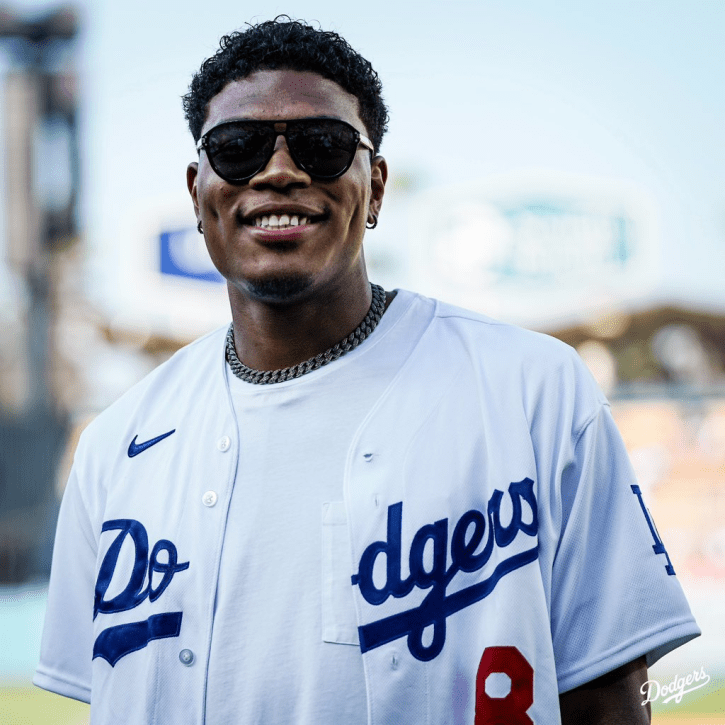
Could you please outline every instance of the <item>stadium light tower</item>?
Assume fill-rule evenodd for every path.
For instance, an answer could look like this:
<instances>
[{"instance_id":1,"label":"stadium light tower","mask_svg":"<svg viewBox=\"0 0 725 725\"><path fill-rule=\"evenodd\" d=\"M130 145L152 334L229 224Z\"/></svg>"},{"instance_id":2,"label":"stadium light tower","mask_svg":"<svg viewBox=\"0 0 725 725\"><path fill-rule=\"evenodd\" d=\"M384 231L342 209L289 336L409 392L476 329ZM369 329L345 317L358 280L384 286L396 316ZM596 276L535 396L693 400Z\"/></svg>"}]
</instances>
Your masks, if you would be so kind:
<instances>
[{"instance_id":1,"label":"stadium light tower","mask_svg":"<svg viewBox=\"0 0 725 725\"><path fill-rule=\"evenodd\" d=\"M0 8L0 42L12 65L4 80L4 141L6 209L6 262L26 284L28 302L26 367L28 372L29 394L24 409L11 413L0 408L0 582L19 582L45 574L49 568L50 536L42 533L45 522L56 519L49 514L56 468L66 436L67 419L53 402L51 375L54 308L53 278L54 252L71 243L76 238L79 179L76 89L75 73L67 62L72 56L79 26L76 10L65 6L40 15L23 16L7 8Z\"/></svg>"}]
</instances>

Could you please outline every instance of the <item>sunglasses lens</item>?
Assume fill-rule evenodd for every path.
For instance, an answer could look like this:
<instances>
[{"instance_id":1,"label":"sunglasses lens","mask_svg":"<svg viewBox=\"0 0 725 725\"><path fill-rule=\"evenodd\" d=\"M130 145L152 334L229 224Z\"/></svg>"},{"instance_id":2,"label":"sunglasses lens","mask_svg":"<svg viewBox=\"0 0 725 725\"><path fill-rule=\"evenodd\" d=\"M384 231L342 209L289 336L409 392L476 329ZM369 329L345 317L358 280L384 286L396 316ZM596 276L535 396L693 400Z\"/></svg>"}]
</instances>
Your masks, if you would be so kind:
<instances>
[{"instance_id":1,"label":"sunglasses lens","mask_svg":"<svg viewBox=\"0 0 725 725\"><path fill-rule=\"evenodd\" d=\"M357 149L359 138L357 131L342 121L322 119L305 119L287 122L286 138L289 149L296 164L314 178L323 180L337 178L350 167ZM271 158L278 134L274 131L273 124L266 122L247 122L241 121L223 124L213 129L207 136L205 148L212 167L219 176L231 183L243 183L262 170Z\"/></svg>"},{"instance_id":2,"label":"sunglasses lens","mask_svg":"<svg viewBox=\"0 0 725 725\"><path fill-rule=\"evenodd\" d=\"M358 139L356 131L345 123L333 120L324 120L312 119L288 125L287 140L292 154L299 165L314 177L322 179L337 177L346 171L351 164L357 149Z\"/></svg>"},{"instance_id":3,"label":"sunglasses lens","mask_svg":"<svg viewBox=\"0 0 725 725\"><path fill-rule=\"evenodd\" d=\"M228 181L243 181L258 173L268 161L274 145L274 138L269 129L252 124L234 123L217 127L209 134L206 150L212 166L221 177Z\"/></svg>"}]
</instances>

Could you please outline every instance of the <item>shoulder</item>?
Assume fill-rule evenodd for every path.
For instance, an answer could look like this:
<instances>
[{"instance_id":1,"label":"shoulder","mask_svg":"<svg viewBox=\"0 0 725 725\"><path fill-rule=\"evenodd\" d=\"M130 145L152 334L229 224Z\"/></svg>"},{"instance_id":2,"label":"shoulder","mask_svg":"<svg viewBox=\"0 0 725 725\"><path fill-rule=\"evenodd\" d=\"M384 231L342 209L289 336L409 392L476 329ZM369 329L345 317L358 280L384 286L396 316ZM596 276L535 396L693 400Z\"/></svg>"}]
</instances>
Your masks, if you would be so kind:
<instances>
[{"instance_id":1,"label":"shoulder","mask_svg":"<svg viewBox=\"0 0 725 725\"><path fill-rule=\"evenodd\" d=\"M425 353L440 358L442 371L455 362L456 369L462 369L461 382L473 381L490 395L519 398L530 419L550 419L553 414L570 416L574 429L579 429L608 403L589 371L574 348L549 335L497 320L485 315L436 300L418 296L418 303L430 318L424 337L429 337Z\"/></svg>"},{"instance_id":2,"label":"shoulder","mask_svg":"<svg viewBox=\"0 0 725 725\"><path fill-rule=\"evenodd\" d=\"M138 420L155 416L163 410L165 416L171 411L180 412L206 398L204 388L223 388L223 355L225 335L228 327L224 326L213 331L182 348L127 391L117 400L95 418L83 432L79 446L81 451L92 443L94 447L102 446L106 440L115 438Z\"/></svg>"},{"instance_id":3,"label":"shoulder","mask_svg":"<svg viewBox=\"0 0 725 725\"><path fill-rule=\"evenodd\" d=\"M577 352L571 346L549 335L497 320L486 315L436 300L429 300L433 310L430 333L452 341L457 340L459 345L474 352L487 364L498 366L514 366L531 374L553 372L589 375Z\"/></svg>"}]
</instances>

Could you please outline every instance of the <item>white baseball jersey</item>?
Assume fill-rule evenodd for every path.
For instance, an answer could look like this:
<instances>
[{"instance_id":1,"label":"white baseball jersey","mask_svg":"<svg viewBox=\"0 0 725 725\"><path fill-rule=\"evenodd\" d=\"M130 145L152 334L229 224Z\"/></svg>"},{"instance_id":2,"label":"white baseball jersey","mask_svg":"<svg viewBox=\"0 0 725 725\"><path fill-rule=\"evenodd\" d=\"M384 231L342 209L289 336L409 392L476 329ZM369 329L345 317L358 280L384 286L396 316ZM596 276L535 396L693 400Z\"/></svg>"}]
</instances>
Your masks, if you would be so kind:
<instances>
[{"instance_id":1,"label":"white baseball jersey","mask_svg":"<svg viewBox=\"0 0 725 725\"><path fill-rule=\"evenodd\" d=\"M699 634L666 551L646 509L607 403L574 351L558 341L400 290L375 332L355 351L307 376L238 398L226 375L223 328L180 351L96 419L83 434L61 508L37 685L91 703L92 723L168 723L339 722L340 707L321 717L326 699L347 697L335 683L350 682L360 724L473 725L496 723L559 724L558 695L645 654L649 663ZM320 466L322 482L306 474L313 504L286 501L293 489L270 490L271 507L253 488L258 476L265 486L276 485L287 469L253 454L270 441L267 458L286 455L273 429L277 418L244 417L264 411L265 401L279 411L280 426L289 428L297 415L311 460L332 456L333 464ZM338 435L325 436L325 423L342 387L370 385L369 394L352 396ZM287 701L288 711L305 715L282 720L271 703L250 703L248 698ZM257 420L264 420L247 450L244 432ZM318 679L297 674L311 662L322 673ZM236 639L234 626L249 619L246 638ZM297 548L306 563L295 580ZM320 546L305 546L317 527ZM269 545L254 545L263 532Z\"/></svg>"}]
</instances>

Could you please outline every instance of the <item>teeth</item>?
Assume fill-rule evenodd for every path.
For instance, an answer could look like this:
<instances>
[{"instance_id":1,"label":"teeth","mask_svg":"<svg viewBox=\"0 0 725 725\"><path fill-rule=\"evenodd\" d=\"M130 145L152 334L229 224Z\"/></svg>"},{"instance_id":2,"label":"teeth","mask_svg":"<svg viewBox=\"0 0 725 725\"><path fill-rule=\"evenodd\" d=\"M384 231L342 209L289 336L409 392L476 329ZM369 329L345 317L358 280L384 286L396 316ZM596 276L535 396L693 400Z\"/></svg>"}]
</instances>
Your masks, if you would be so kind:
<instances>
[{"instance_id":1,"label":"teeth","mask_svg":"<svg viewBox=\"0 0 725 725\"><path fill-rule=\"evenodd\" d=\"M304 225L309 223L308 217L284 213L280 216L273 214L268 216L256 217L254 224L256 227L267 228L287 228L295 226Z\"/></svg>"}]
</instances>

